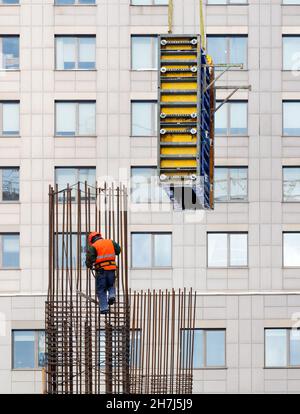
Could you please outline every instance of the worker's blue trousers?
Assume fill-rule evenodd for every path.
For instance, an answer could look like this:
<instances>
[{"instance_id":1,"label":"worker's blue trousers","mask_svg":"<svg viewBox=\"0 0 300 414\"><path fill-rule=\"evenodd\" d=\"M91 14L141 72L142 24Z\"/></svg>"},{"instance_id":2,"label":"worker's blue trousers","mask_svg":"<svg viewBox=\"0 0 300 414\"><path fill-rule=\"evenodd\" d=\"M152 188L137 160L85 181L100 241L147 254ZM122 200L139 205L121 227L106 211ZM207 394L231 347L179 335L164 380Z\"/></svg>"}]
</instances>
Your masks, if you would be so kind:
<instances>
[{"instance_id":1,"label":"worker's blue trousers","mask_svg":"<svg viewBox=\"0 0 300 414\"><path fill-rule=\"evenodd\" d=\"M115 270L105 270L101 269L101 270L96 271L96 291L98 298L99 302L100 312L108 312L109 308L108 300L114 298L115 298L116 293L114 285L115 281Z\"/></svg>"}]
</instances>

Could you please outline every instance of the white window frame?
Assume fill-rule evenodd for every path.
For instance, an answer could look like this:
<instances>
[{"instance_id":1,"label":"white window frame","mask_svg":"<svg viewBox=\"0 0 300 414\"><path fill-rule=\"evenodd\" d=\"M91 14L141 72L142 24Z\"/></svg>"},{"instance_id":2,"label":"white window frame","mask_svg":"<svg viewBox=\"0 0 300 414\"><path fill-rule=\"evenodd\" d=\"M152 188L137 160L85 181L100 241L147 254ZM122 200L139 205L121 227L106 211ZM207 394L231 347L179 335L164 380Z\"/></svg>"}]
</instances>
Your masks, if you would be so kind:
<instances>
[{"instance_id":1,"label":"white window frame","mask_svg":"<svg viewBox=\"0 0 300 414\"><path fill-rule=\"evenodd\" d=\"M216 204L217 203L247 203L248 201L248 195L249 191L248 180L249 182L248 175L248 167L246 166L221 166L217 165L216 167L215 165L215 169L226 169L227 171L227 181L228 189L227 200L219 200L215 199ZM231 198L231 188L230 171L235 169L245 169L247 172L247 193L245 198L243 199L237 199Z\"/></svg>"},{"instance_id":2,"label":"white window frame","mask_svg":"<svg viewBox=\"0 0 300 414\"><path fill-rule=\"evenodd\" d=\"M131 234L131 267L133 270L158 269L172 269L173 257L173 236L172 232L146 232L132 231ZM151 262L150 267L134 267L133 264L133 235L136 234L143 234L150 235L151 237L151 250L150 254ZM157 235L170 235L171 237L171 243L170 262L170 266L155 266L155 236Z\"/></svg>"},{"instance_id":3,"label":"white window frame","mask_svg":"<svg viewBox=\"0 0 300 414\"><path fill-rule=\"evenodd\" d=\"M9 232L5 233L4 232L0 233L0 270L20 270L20 233L13 233L15 232L7 233ZM3 258L4 254L3 249L3 236L19 236L19 245L18 243L19 251L18 249L19 257L19 266L17 267L4 267L3 264Z\"/></svg>"},{"instance_id":4,"label":"white window frame","mask_svg":"<svg viewBox=\"0 0 300 414\"><path fill-rule=\"evenodd\" d=\"M207 253L206 257L207 269L247 269L249 266L249 234L247 231L227 232L209 231L208 230L206 239L207 241ZM209 266L208 264L209 242L209 235L212 234L223 234L227 235L227 265L225 266L213 266L215 265ZM232 265L230 264L231 254L231 242L230 244L231 235L247 235L247 264L245 265Z\"/></svg>"},{"instance_id":5,"label":"white window frame","mask_svg":"<svg viewBox=\"0 0 300 414\"><path fill-rule=\"evenodd\" d=\"M95 71L96 69L96 35L56 35L55 38L55 70L60 71L84 71L82 72L89 71ZM70 38L75 39L75 68L73 69L60 69L58 68L57 55L57 40L61 38L66 38L66 37ZM94 38L95 40L95 68L90 69L83 69L79 68L79 64L80 44L80 39L82 39L83 38Z\"/></svg>"},{"instance_id":6,"label":"white window frame","mask_svg":"<svg viewBox=\"0 0 300 414\"><path fill-rule=\"evenodd\" d=\"M142 71L140 72L149 71L157 71L159 67L153 67L149 68L145 68L133 69L133 40L134 38L143 37L147 37L151 39L151 50L152 56L151 54L151 59L152 65L156 60L158 66L157 57L158 52L156 48L155 47L155 41L157 41L158 36L154 34L140 34L142 35L136 34L132 34L131 37L131 50L130 48L131 54L131 71L138 71L136 72Z\"/></svg>"},{"instance_id":7,"label":"white window frame","mask_svg":"<svg viewBox=\"0 0 300 414\"><path fill-rule=\"evenodd\" d=\"M234 38L246 38L247 40L246 61L244 62L237 62L239 63L243 63L243 69L235 68L232 69L237 70L241 70L243 71L248 69L249 53L249 47L248 34L210 34L209 33L208 38L226 38L226 47L229 53L226 55L227 61L223 63L228 64L232 63L231 62L231 39ZM218 71L224 70L220 67L216 67L217 72ZM221 6L225 6L223 5L218 5ZM215 63L219 63L221 62L217 62Z\"/></svg>"},{"instance_id":8,"label":"white window frame","mask_svg":"<svg viewBox=\"0 0 300 414\"><path fill-rule=\"evenodd\" d=\"M1 100L0 103L0 137L3 138L11 138L20 137L20 101L7 101ZM19 114L18 112L19 118L19 131L15 134L4 134L3 127L3 107L4 105L8 105L11 104L17 104L19 108Z\"/></svg>"},{"instance_id":9,"label":"white window frame","mask_svg":"<svg viewBox=\"0 0 300 414\"><path fill-rule=\"evenodd\" d=\"M284 185L285 181L284 176L284 171L292 168L296 168L299 169L299 181L300 179L300 166L283 166L282 169L282 201L285 203L298 203L300 202L300 198L299 200L288 200L284 199L286 198L284 190Z\"/></svg>"},{"instance_id":10,"label":"white window frame","mask_svg":"<svg viewBox=\"0 0 300 414\"><path fill-rule=\"evenodd\" d=\"M268 328L264 328L264 368L267 369L279 369L300 368L300 364L298 365L291 365L290 363L291 355L290 351L291 337L291 332L294 328L290 328L282 327L284 328L278 327L266 327ZM266 345L266 331L269 330L284 330L287 332L286 336L286 340L287 344L286 345L287 353L286 357L287 363L287 365L283 366L273 366L266 365L267 346ZM300 328L297 328L297 332L298 330L299 332Z\"/></svg>"},{"instance_id":11,"label":"white window frame","mask_svg":"<svg viewBox=\"0 0 300 414\"><path fill-rule=\"evenodd\" d=\"M11 356L11 366L13 371L40 371L45 367L41 367L40 368L38 359L39 351L39 333L41 332L45 332L45 330L43 329L12 329L11 336L12 349ZM14 367L14 343L15 345L14 337L14 333L17 332L33 332L34 334L34 354L35 352L34 358L34 368L20 368ZM45 350L45 357L46 355L46 348Z\"/></svg>"},{"instance_id":12,"label":"white window frame","mask_svg":"<svg viewBox=\"0 0 300 414\"><path fill-rule=\"evenodd\" d=\"M0 202L6 204L19 203L20 199L20 168L18 167L13 167L7 166L9 167L0 167ZM10 169L17 169L19 172L19 196L18 200L3 200L3 170L8 170Z\"/></svg>"},{"instance_id":13,"label":"white window frame","mask_svg":"<svg viewBox=\"0 0 300 414\"><path fill-rule=\"evenodd\" d=\"M238 137L247 137L249 132L248 131L249 123L248 116L249 118L248 107L248 101L246 100L230 100L224 104L227 113L226 114L226 123L227 121L226 131L225 135L221 134L216 134L216 137L222 137L222 136L235 138ZM241 134L243 135L237 134L231 134L230 129L231 131L231 105L235 105L239 103L241 104L245 104L247 109L247 113L246 134ZM222 103L221 99L216 101L217 106Z\"/></svg>"},{"instance_id":14,"label":"white window frame","mask_svg":"<svg viewBox=\"0 0 300 414\"><path fill-rule=\"evenodd\" d=\"M285 238L285 234L299 234L300 237L300 231L283 231L282 234L282 260L283 268L286 269L296 269L300 268L300 259L299 261L299 265L293 266L289 265L285 265L285 241L284 243Z\"/></svg>"},{"instance_id":15,"label":"white window frame","mask_svg":"<svg viewBox=\"0 0 300 414\"><path fill-rule=\"evenodd\" d=\"M157 136L157 130L158 126L157 121L157 104L158 106L157 100L131 100L131 117L130 134L131 138L152 138ZM153 121L151 125L151 134L149 135L134 135L133 132L133 105L135 104L151 104L151 117L152 117L151 121Z\"/></svg>"},{"instance_id":16,"label":"white window frame","mask_svg":"<svg viewBox=\"0 0 300 414\"><path fill-rule=\"evenodd\" d=\"M57 181L57 171L67 169L76 171L75 172L75 179L74 184L78 183L80 178L80 170L90 169L95 171L95 186L96 184L96 167L90 166L56 166L54 170L54 182L56 187ZM77 198L77 187L75 187L75 197L73 197L71 192L71 202L76 202ZM85 203L85 196L81 194L81 201ZM96 196L94 198L92 194L91 195L91 201L95 202ZM62 203L62 201L58 196L58 201ZM68 184L72 185L71 183Z\"/></svg>"},{"instance_id":17,"label":"white window frame","mask_svg":"<svg viewBox=\"0 0 300 414\"><path fill-rule=\"evenodd\" d=\"M87 100L75 101L69 100L71 101L65 100L56 100L55 103L55 118L54 122L55 130L54 136L57 138L70 138L68 139L83 137L96 137L96 127L97 114L96 101L94 100ZM59 103L72 103L76 105L75 108L75 135L62 135L58 134L57 127L57 104L61 104ZM94 104L95 106L95 133L91 135L89 134L80 134L79 131L79 108L80 104L87 104Z\"/></svg>"}]
</instances>

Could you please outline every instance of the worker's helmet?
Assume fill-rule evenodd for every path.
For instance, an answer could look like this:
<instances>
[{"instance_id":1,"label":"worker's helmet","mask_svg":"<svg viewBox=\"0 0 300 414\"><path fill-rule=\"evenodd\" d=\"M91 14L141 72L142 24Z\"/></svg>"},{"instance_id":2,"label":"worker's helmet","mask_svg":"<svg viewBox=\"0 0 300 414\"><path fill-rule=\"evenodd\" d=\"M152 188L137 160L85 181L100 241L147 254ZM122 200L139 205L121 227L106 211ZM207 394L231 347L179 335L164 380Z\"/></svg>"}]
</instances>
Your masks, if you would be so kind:
<instances>
[{"instance_id":1,"label":"worker's helmet","mask_svg":"<svg viewBox=\"0 0 300 414\"><path fill-rule=\"evenodd\" d=\"M91 246L96 240L103 238L102 237L101 233L97 232L90 232L88 236L88 242Z\"/></svg>"}]
</instances>

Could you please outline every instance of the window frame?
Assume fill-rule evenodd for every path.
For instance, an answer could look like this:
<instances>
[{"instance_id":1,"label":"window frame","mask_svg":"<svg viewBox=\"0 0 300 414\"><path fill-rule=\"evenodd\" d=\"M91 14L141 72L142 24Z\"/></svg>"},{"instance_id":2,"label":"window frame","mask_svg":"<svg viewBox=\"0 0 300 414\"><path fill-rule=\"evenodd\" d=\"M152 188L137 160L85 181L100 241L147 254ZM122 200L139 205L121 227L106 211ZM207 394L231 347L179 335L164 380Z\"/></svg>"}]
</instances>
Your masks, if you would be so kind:
<instances>
[{"instance_id":1,"label":"window frame","mask_svg":"<svg viewBox=\"0 0 300 414\"><path fill-rule=\"evenodd\" d=\"M249 117L248 104L248 100L244 100L238 99L240 100L231 100L227 101L224 105L226 109L226 124L227 122L226 129L226 134L224 135L215 133L216 138L221 137L235 138L240 137L248 137L249 135L249 130L248 132L249 124ZM230 133L231 127L231 118L232 120L231 113L231 105L235 105L239 103L240 104L245 104L246 106L247 111L246 126L246 134L234 134ZM216 107L218 107L218 104L222 103L224 101L220 100L216 100ZM216 121L215 123L215 129L216 127Z\"/></svg>"},{"instance_id":2,"label":"window frame","mask_svg":"<svg viewBox=\"0 0 300 414\"><path fill-rule=\"evenodd\" d=\"M285 265L285 241L284 243L285 234L299 234L299 238L300 236L300 231L283 231L282 234L282 265L283 269L296 269L300 268L300 258L299 261L299 265L293 266L289 265Z\"/></svg>"},{"instance_id":3,"label":"window frame","mask_svg":"<svg viewBox=\"0 0 300 414\"><path fill-rule=\"evenodd\" d=\"M131 43L130 46L130 71L133 72L150 72L157 71L158 69L158 63L157 59L158 55L158 46L155 51L155 49L153 39L157 41L158 43L158 35L156 34L131 34L130 39ZM146 68L134 69L133 66L133 38L137 38L139 37L143 37L150 38L151 40L151 50L152 54L151 57L151 63L154 63L156 59L157 66L156 68L152 67L153 68Z\"/></svg>"},{"instance_id":4,"label":"window frame","mask_svg":"<svg viewBox=\"0 0 300 414\"><path fill-rule=\"evenodd\" d=\"M164 269L169 270L173 268L173 233L170 231L155 232L139 231L132 231L130 236L131 240L131 249L130 247L131 253L131 269L134 270L158 270L156 269L162 270ZM133 264L133 235L135 234L146 234L151 236L151 253L150 251L151 266L149 267L134 267ZM171 241L170 262L170 266L155 266L155 236L157 235L170 235L171 237Z\"/></svg>"},{"instance_id":5,"label":"window frame","mask_svg":"<svg viewBox=\"0 0 300 414\"><path fill-rule=\"evenodd\" d=\"M13 204L20 203L20 168L19 166L15 167L6 166L4 167L0 167L0 203L7 204ZM3 170L8 170L12 169L17 169L19 174L19 196L18 200L3 200Z\"/></svg>"},{"instance_id":6,"label":"window frame","mask_svg":"<svg viewBox=\"0 0 300 414\"><path fill-rule=\"evenodd\" d=\"M247 6L249 5L249 1L248 0L245 2L230 2L233 0L226 0L226 3L210 3L209 0L207 0L207 1L206 5L209 6L241 6Z\"/></svg>"},{"instance_id":7,"label":"window frame","mask_svg":"<svg viewBox=\"0 0 300 414\"><path fill-rule=\"evenodd\" d=\"M74 0L74 4L58 4L57 5L56 0L54 0L54 6L63 7L85 6L97 6L97 0L95 0L95 3L87 4L85 4L79 3L79 0Z\"/></svg>"},{"instance_id":8,"label":"window frame","mask_svg":"<svg viewBox=\"0 0 300 414\"><path fill-rule=\"evenodd\" d=\"M18 100L0 100L0 138L19 138L20 136L20 101ZM8 105L10 104L17 104L18 106L18 115L19 129L17 133L18 134L4 134L3 127L3 107L4 105Z\"/></svg>"},{"instance_id":9,"label":"window frame","mask_svg":"<svg viewBox=\"0 0 300 414\"><path fill-rule=\"evenodd\" d=\"M96 47L97 49L96 40L96 35L71 35L67 34L65 35L55 35L55 52L55 58L54 56L55 62L55 71L63 72L72 71L70 72L78 71L82 72L91 71L95 71L97 70L96 65ZM75 39L75 68L73 69L60 69L56 66L58 66L57 55L57 40L61 38L67 38ZM78 67L80 62L79 63L80 47L80 39L82 39L83 38L91 38L95 39L95 68L89 69L82 69Z\"/></svg>"},{"instance_id":10,"label":"window frame","mask_svg":"<svg viewBox=\"0 0 300 414\"><path fill-rule=\"evenodd\" d=\"M137 7L150 7L148 6L153 7L153 6L160 7L168 7L168 1L169 0L166 0L167 2L166 4L155 4L155 0L148 0L152 2L151 4L133 4L133 0L130 0L130 6Z\"/></svg>"},{"instance_id":11,"label":"window frame","mask_svg":"<svg viewBox=\"0 0 300 414\"><path fill-rule=\"evenodd\" d=\"M232 52L231 51L231 39L234 38L246 38L247 40L246 55L246 62L243 63L243 69L236 67L231 68L236 71L246 71L248 70L249 62L249 46L248 42L249 38L249 34L248 33L244 34L243 33L239 34L233 34L227 33L225 34L209 34L208 33L207 38L226 38L226 47L229 52L226 57L226 61L225 64L230 65L231 56ZM214 69L218 72L223 70L222 67L215 66L217 67ZM224 61L223 63L219 62L216 62L216 66L218 63L220 64L224 64ZM225 5L217 5L220 6L228 6L227 5L223 4Z\"/></svg>"},{"instance_id":12,"label":"window frame","mask_svg":"<svg viewBox=\"0 0 300 414\"><path fill-rule=\"evenodd\" d=\"M227 179L228 191L227 200L219 200L215 199L214 201L217 203L248 203L249 201L249 184L248 186L249 181L248 170L248 166L221 166L217 165L216 164L215 169L227 169ZM230 171L236 169L245 169L247 172L247 192L246 197L247 198L238 200L236 199L231 199L231 186ZM215 179L215 183L216 185L216 181Z\"/></svg>"},{"instance_id":13,"label":"window frame","mask_svg":"<svg viewBox=\"0 0 300 414\"><path fill-rule=\"evenodd\" d=\"M80 181L80 170L90 169L95 171L95 185L96 187L97 175L97 168L93 166L55 166L54 169L54 183L56 187L57 181L57 171L60 170L70 169L71 170L75 170L76 174L77 181L73 183L76 184ZM77 202L77 192L73 200L72 193L71 192L71 203L76 202ZM96 199L96 195L94 198L91 193L91 196L90 201L94 203ZM85 202L85 198L83 195L81 198L81 202ZM60 197L58 195L58 202L61 203ZM69 185L71 185L70 182Z\"/></svg>"},{"instance_id":14,"label":"window frame","mask_svg":"<svg viewBox=\"0 0 300 414\"><path fill-rule=\"evenodd\" d=\"M68 263L68 267L65 266L66 264L66 258L64 254L60 257L62 250L60 245L62 242L62 237L63 232L54 233L54 241L55 247L57 241L58 256L57 254L58 268L57 266L57 262L53 264L56 271L64 271L72 269L73 270L77 270L80 268L82 271L86 271L88 269L84 262L82 264L81 256L87 250L88 244L86 236L82 232L81 237L81 247L83 251L80 254L80 260L81 264L79 268L77 267L78 258L77 255L78 248L77 241L79 237L77 231L72 232L71 234L66 232L64 234L64 238L72 247L72 257L68 256ZM75 250L73 247L73 235L76 243ZM73 259L75 259L75 263L73 263ZM84 245L83 240L86 240ZM72 266L69 265L72 263ZM61 266L62 263L64 266ZM70 241L71 239L71 243L69 243ZM85 256L84 261L85 263Z\"/></svg>"},{"instance_id":15,"label":"window frame","mask_svg":"<svg viewBox=\"0 0 300 414\"><path fill-rule=\"evenodd\" d=\"M45 335L45 329L12 329L11 332L11 368L12 371L39 371L43 370L44 367L40 367L39 364L39 358L38 360L39 352L39 333L43 331ZM14 367L14 343L15 345L14 337L14 333L16 332L33 332L34 334L34 368L20 368ZM46 347L45 349L45 361L46 359Z\"/></svg>"},{"instance_id":16,"label":"window frame","mask_svg":"<svg viewBox=\"0 0 300 414\"><path fill-rule=\"evenodd\" d=\"M97 109L96 100L55 100L54 103L55 108L54 109L54 137L57 138L65 138L69 139L76 138L83 138L87 137L88 138L93 137L91 138L97 137ZM57 104L59 104L60 103L71 103L75 104L75 134L73 135L62 135L58 134L57 127ZM80 134L79 131L79 122L80 124L79 115L79 110L80 104L86 104L84 103L90 104L94 104L95 106L95 130L94 134Z\"/></svg>"},{"instance_id":17,"label":"window frame","mask_svg":"<svg viewBox=\"0 0 300 414\"><path fill-rule=\"evenodd\" d=\"M225 328L200 328L202 327L196 328L197 327L193 328L185 328L181 329L181 337L182 339L182 333L186 331L194 331L194 345L193 343L194 355L195 355L196 348L195 339L195 332L198 331L203 331L203 336L202 340L203 340L202 346L203 352L203 367L194 367L194 359L192 363L193 367L192 370L212 370L227 369L227 329ZM210 365L212 366L207 365L207 332L224 332L224 365ZM181 352L181 359L182 357L182 350L180 350ZM182 340L181 338L180 344L181 344Z\"/></svg>"},{"instance_id":18,"label":"window frame","mask_svg":"<svg viewBox=\"0 0 300 414\"><path fill-rule=\"evenodd\" d=\"M206 242L207 247L206 250L207 251L206 258L206 268L209 269L248 269L249 267L249 232L247 231L229 231L231 232L223 231L207 231ZM227 266L209 266L209 235L211 234L226 234L227 236ZM230 264L231 258L231 246L230 237L232 235L247 235L247 264L245 265L232 265Z\"/></svg>"},{"instance_id":19,"label":"window frame","mask_svg":"<svg viewBox=\"0 0 300 414\"><path fill-rule=\"evenodd\" d=\"M290 364L291 356L290 348L291 342L291 333L293 329L294 328L288 327L265 327L264 330L264 369L298 369L300 368L300 364L298 365L292 365ZM266 340L266 331L269 330L284 330L287 332L286 337L286 345L287 353L286 355L287 365L283 366L276 366L278 365L270 366L266 365L266 357L267 353ZM295 330L300 331L300 327Z\"/></svg>"},{"instance_id":20,"label":"window frame","mask_svg":"<svg viewBox=\"0 0 300 414\"><path fill-rule=\"evenodd\" d=\"M0 43L1 55L2 61L0 61L0 72L3 71L13 72L14 71L20 71L20 35L18 34L1 34L0 37ZM3 52L3 39L5 39L6 38L17 38L18 40L19 52L18 63L18 67L16 68L5 68L3 64L5 55ZM0 4L3 6L7 6L9 5ZM13 6L18 6L21 4L17 4Z\"/></svg>"},{"instance_id":21,"label":"window frame","mask_svg":"<svg viewBox=\"0 0 300 414\"><path fill-rule=\"evenodd\" d=\"M300 179L300 166L293 166L291 165L285 166L286 165L282 166L282 202L285 203L300 203L300 197L299 195L299 200L286 200L285 197L284 187L285 181L284 176L284 172L286 169L290 169L295 168L299 169L299 181ZM300 3L299 4L300 6Z\"/></svg>"},{"instance_id":22,"label":"window frame","mask_svg":"<svg viewBox=\"0 0 300 414\"><path fill-rule=\"evenodd\" d=\"M131 114L130 135L131 138L153 138L157 137L157 131L158 127L157 118L158 100L131 100L130 104ZM133 105L136 104L140 104L138 103L151 104L151 115L153 119L155 125L151 125L151 135L134 135L133 132ZM156 129L155 131L155 127L156 125Z\"/></svg>"},{"instance_id":23,"label":"window frame","mask_svg":"<svg viewBox=\"0 0 300 414\"><path fill-rule=\"evenodd\" d=\"M284 113L284 104L287 103L298 103L299 105L299 110L300 108L300 99L293 99L295 100L287 99L283 99L282 102L282 137L285 138L285 137L290 138L296 138L300 137L300 131L298 135L293 135L285 134L284 129L285 131ZM300 121L299 123L299 127L298 129L300 130Z\"/></svg>"},{"instance_id":24,"label":"window frame","mask_svg":"<svg viewBox=\"0 0 300 414\"><path fill-rule=\"evenodd\" d=\"M0 270L4 271L17 270L21 270L20 261L21 258L20 253L20 233L16 232L10 232L12 233L5 232L1 232L0 235ZM18 260L19 264L16 268L15 266L9 267L4 267L3 264L4 252L3 247L4 249L3 242L3 236L18 236Z\"/></svg>"}]
</instances>

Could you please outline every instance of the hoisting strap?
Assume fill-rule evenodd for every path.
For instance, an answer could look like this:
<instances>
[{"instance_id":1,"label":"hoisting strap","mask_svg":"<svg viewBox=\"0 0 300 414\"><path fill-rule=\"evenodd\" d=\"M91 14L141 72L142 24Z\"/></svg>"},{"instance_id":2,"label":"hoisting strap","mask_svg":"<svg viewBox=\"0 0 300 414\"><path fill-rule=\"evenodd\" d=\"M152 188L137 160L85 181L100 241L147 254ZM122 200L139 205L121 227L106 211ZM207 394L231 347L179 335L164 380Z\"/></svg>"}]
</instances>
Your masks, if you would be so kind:
<instances>
[{"instance_id":1,"label":"hoisting strap","mask_svg":"<svg viewBox=\"0 0 300 414\"><path fill-rule=\"evenodd\" d=\"M203 0L200 0L200 5L199 3L200 11L200 27L201 41L201 45L204 50L206 49L205 29L204 21L203 6Z\"/></svg>"},{"instance_id":2,"label":"hoisting strap","mask_svg":"<svg viewBox=\"0 0 300 414\"><path fill-rule=\"evenodd\" d=\"M173 0L169 0L168 13L168 33L172 33L173 21Z\"/></svg>"}]
</instances>

